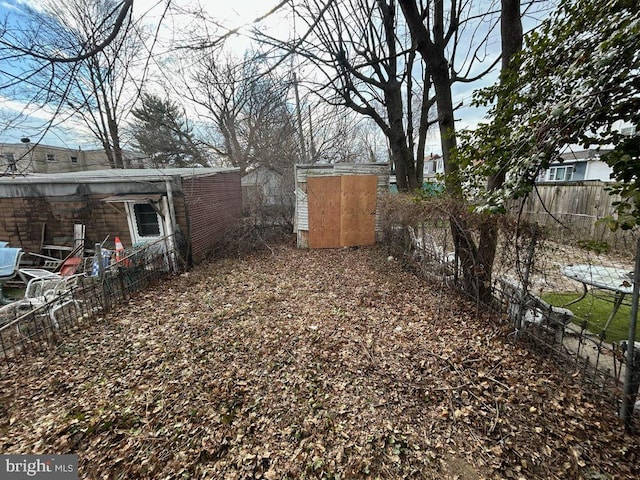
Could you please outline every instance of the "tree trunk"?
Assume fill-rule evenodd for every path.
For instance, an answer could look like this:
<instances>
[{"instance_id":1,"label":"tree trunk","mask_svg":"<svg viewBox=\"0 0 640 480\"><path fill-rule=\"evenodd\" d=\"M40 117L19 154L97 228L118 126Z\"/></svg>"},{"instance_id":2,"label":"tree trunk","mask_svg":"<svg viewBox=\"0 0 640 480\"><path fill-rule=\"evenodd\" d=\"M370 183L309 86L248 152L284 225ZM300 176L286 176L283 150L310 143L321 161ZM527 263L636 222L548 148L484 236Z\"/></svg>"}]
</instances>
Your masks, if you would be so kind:
<instances>
[{"instance_id":1,"label":"tree trunk","mask_svg":"<svg viewBox=\"0 0 640 480\"><path fill-rule=\"evenodd\" d=\"M452 155L457 145L455 131L453 106L448 65L445 59L441 57L440 61L431 63L433 84L436 96L436 102L438 113L438 120L445 172L445 184L446 190L454 199L463 201L462 188L459 175L459 165ZM464 290L471 293L477 293L478 285L476 280L477 272L476 258L477 250L471 231L464 218L464 211L451 216L450 225L456 253L460 264L462 275L462 282Z\"/></svg>"},{"instance_id":2,"label":"tree trunk","mask_svg":"<svg viewBox=\"0 0 640 480\"><path fill-rule=\"evenodd\" d=\"M388 130L388 137L393 158L396 168L396 181L399 191L414 191L418 186L416 174L416 170L412 154L407 143L409 141L404 126L404 116L402 94L399 83L389 82L388 88L385 88L385 101L389 125Z\"/></svg>"},{"instance_id":3,"label":"tree trunk","mask_svg":"<svg viewBox=\"0 0 640 480\"><path fill-rule=\"evenodd\" d=\"M111 138L113 155L115 168L126 168L129 166L124 164L125 162L119 140L119 133L117 124L114 118L110 114L108 117L109 130L109 134Z\"/></svg>"},{"instance_id":4,"label":"tree trunk","mask_svg":"<svg viewBox=\"0 0 640 480\"><path fill-rule=\"evenodd\" d=\"M522 49L523 37L520 9L520 0L502 0L501 25L502 58L501 79L517 70L518 66L513 63L513 57ZM482 302L490 302L492 293L492 270L498 243L498 224L496 215L487 215L480 223L478 258L478 280L479 296ZM508 160L503 158L496 173L487 179L487 189L491 191L500 188L505 180L505 168L499 168ZM504 100L499 96L498 101L498 109Z\"/></svg>"}]
</instances>

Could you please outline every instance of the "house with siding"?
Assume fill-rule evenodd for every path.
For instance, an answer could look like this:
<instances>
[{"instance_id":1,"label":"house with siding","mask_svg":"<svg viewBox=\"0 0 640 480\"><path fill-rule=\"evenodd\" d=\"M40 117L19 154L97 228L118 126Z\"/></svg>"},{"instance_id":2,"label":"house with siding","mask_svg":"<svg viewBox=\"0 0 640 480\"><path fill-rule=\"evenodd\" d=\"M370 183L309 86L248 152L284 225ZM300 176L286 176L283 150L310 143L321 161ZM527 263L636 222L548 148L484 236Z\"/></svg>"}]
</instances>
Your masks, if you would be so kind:
<instances>
[{"instance_id":1,"label":"house with siding","mask_svg":"<svg viewBox=\"0 0 640 480\"><path fill-rule=\"evenodd\" d=\"M570 151L560 155L561 161L552 163L548 168L540 172L537 179L538 182L573 182L597 180L604 182L610 181L611 167L601 157L612 150L608 149L598 150L592 149L586 150Z\"/></svg>"},{"instance_id":2,"label":"house with siding","mask_svg":"<svg viewBox=\"0 0 640 480\"><path fill-rule=\"evenodd\" d=\"M442 155L432 153L430 156L424 158L423 169L423 177L425 182L439 182L444 174L444 164Z\"/></svg>"},{"instance_id":3,"label":"house with siding","mask_svg":"<svg viewBox=\"0 0 640 480\"><path fill-rule=\"evenodd\" d=\"M114 238L118 236L126 248L155 241L165 236L181 239L188 258L197 263L207 256L241 217L242 197L239 169L229 168L182 168L178 169L116 169L48 174L35 174L12 177L0 177L0 239L29 252L40 253L46 245L73 245L74 224L85 225L85 245L90 248L107 240L105 248L114 248Z\"/></svg>"}]
</instances>

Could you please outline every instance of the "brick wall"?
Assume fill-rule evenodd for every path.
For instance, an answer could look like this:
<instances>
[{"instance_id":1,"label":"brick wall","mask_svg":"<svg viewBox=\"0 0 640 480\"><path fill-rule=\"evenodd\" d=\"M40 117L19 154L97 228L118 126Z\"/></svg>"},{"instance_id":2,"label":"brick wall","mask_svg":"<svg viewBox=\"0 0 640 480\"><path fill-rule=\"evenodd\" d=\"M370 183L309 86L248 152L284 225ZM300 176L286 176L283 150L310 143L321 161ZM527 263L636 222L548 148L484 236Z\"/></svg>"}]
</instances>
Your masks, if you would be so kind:
<instances>
[{"instance_id":1,"label":"brick wall","mask_svg":"<svg viewBox=\"0 0 640 480\"><path fill-rule=\"evenodd\" d=\"M85 244L87 248L92 248L95 243L101 243L108 234L110 238L105 245L111 249L114 236L120 236L125 245L130 246L131 242L126 215L123 204L115 204L116 208L100 200L106 195L98 196L44 197L0 198L0 240L8 241L11 246L20 246L27 252L40 253L43 224L45 235L44 244L54 244L72 246L74 224L79 223L86 225Z\"/></svg>"},{"instance_id":2,"label":"brick wall","mask_svg":"<svg viewBox=\"0 0 640 480\"><path fill-rule=\"evenodd\" d=\"M196 263L202 260L220 241L228 230L236 224L242 213L242 197L240 177L240 172L228 172L202 177L191 177L183 180L183 189L189 226L189 235L191 244L193 261Z\"/></svg>"}]
</instances>

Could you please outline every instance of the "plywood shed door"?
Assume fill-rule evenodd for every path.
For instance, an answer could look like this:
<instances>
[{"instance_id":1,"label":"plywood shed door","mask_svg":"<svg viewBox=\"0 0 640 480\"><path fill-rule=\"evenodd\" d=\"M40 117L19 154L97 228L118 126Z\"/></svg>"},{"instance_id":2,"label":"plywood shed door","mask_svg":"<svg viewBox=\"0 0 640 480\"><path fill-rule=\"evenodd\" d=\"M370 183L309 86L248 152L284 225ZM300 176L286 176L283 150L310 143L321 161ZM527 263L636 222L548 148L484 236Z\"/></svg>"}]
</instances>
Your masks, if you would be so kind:
<instances>
[{"instance_id":1,"label":"plywood shed door","mask_svg":"<svg viewBox=\"0 0 640 480\"><path fill-rule=\"evenodd\" d=\"M346 175L344 176L323 176L307 178L307 190L309 221L309 248L335 248L345 246L368 245L375 243L375 217L377 193L377 175Z\"/></svg>"},{"instance_id":2,"label":"plywood shed door","mask_svg":"<svg viewBox=\"0 0 640 480\"><path fill-rule=\"evenodd\" d=\"M375 243L375 220L377 193L377 176L372 175L341 176L341 193L340 240L341 246L371 245Z\"/></svg>"}]
</instances>

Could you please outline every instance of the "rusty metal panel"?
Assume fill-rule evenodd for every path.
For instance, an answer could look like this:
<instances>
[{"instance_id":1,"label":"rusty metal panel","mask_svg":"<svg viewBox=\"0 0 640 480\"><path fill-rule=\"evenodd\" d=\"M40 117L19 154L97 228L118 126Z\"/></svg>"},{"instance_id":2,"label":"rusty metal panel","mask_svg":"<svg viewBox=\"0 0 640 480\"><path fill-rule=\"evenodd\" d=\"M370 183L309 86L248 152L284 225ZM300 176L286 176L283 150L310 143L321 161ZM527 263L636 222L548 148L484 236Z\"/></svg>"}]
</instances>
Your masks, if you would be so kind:
<instances>
[{"instance_id":1,"label":"rusty metal panel","mask_svg":"<svg viewBox=\"0 0 640 480\"><path fill-rule=\"evenodd\" d=\"M378 180L376 175L343 175L341 179L341 204L340 227L340 246L371 245L375 243L375 225L377 198L377 184Z\"/></svg>"},{"instance_id":2,"label":"rusty metal panel","mask_svg":"<svg viewBox=\"0 0 640 480\"><path fill-rule=\"evenodd\" d=\"M307 189L309 224L309 230L308 243L310 248L335 248L340 247L341 187L341 178L336 176L307 177Z\"/></svg>"}]
</instances>

